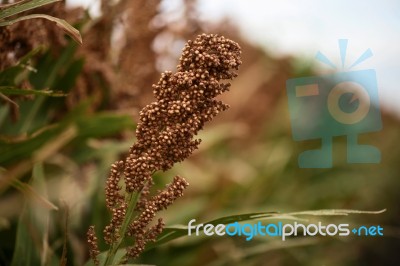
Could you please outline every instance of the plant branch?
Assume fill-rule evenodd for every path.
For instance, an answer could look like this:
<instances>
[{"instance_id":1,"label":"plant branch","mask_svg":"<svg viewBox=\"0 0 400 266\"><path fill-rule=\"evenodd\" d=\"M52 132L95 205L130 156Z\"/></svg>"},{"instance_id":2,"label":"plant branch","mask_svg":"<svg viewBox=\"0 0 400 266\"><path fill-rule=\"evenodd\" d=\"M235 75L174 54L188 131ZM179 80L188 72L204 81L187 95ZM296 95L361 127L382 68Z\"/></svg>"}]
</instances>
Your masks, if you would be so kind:
<instances>
[{"instance_id":1,"label":"plant branch","mask_svg":"<svg viewBox=\"0 0 400 266\"><path fill-rule=\"evenodd\" d=\"M121 227L118 240L114 243L112 245L107 255L107 257L103 265L105 266L108 265L113 265L115 256L122 243L126 233L129 225L133 217L134 211L138 200L140 195L140 192L132 192L134 193L130 193L130 197L128 201L128 207L126 215Z\"/></svg>"}]
</instances>

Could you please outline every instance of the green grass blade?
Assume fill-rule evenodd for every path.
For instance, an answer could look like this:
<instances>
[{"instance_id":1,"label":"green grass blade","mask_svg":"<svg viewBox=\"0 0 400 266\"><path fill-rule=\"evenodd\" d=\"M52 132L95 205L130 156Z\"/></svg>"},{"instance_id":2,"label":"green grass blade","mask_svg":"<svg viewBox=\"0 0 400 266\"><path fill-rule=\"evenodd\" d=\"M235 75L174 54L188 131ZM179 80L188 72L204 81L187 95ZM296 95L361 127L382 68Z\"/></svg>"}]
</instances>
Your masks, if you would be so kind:
<instances>
[{"instance_id":1,"label":"green grass blade","mask_svg":"<svg viewBox=\"0 0 400 266\"><path fill-rule=\"evenodd\" d=\"M59 27L63 30L72 38L77 42L81 44L82 44L82 38L79 31L72 26L67 22L65 20L61 19L51 16L43 14L33 14L24 16L11 20L5 21L0 22L0 26L8 26L20 21L31 19L41 18L46 19L55 23Z\"/></svg>"},{"instance_id":2,"label":"green grass blade","mask_svg":"<svg viewBox=\"0 0 400 266\"><path fill-rule=\"evenodd\" d=\"M48 209L51 210L58 210L58 207L47 199L46 197L38 193L33 187L28 184L24 183L19 180L14 180L12 184L12 186L22 192L28 200L29 199L35 201L43 207Z\"/></svg>"},{"instance_id":3,"label":"green grass blade","mask_svg":"<svg viewBox=\"0 0 400 266\"><path fill-rule=\"evenodd\" d=\"M318 216L346 216L350 214L380 214L386 211L386 209L384 209L376 211L363 211L359 210L339 209L322 209L324 210L305 211L288 213L288 215L299 216L299 215Z\"/></svg>"},{"instance_id":4,"label":"green grass blade","mask_svg":"<svg viewBox=\"0 0 400 266\"><path fill-rule=\"evenodd\" d=\"M23 89L10 86L0 86L0 93L2 93L6 95L39 95L57 97L64 97L68 95L64 93L63 92L50 90L45 89L43 90Z\"/></svg>"},{"instance_id":5,"label":"green grass blade","mask_svg":"<svg viewBox=\"0 0 400 266\"><path fill-rule=\"evenodd\" d=\"M12 265L59 265L54 263L59 261L49 244L49 239L51 219L51 210L59 209L56 206L52 207L47 205L48 203L52 204L48 201L46 178L43 165L42 163L38 163L33 166L31 182L29 184L30 191L25 199L26 204L24 209L20 216L20 221L18 225L16 245ZM33 190L39 198L32 200L32 194Z\"/></svg>"},{"instance_id":6,"label":"green grass blade","mask_svg":"<svg viewBox=\"0 0 400 266\"><path fill-rule=\"evenodd\" d=\"M52 3L62 1L60 0L34 0L30 1L22 1L12 4L1 7L0 8L0 20L17 14L23 12L42 6Z\"/></svg>"},{"instance_id":7,"label":"green grass blade","mask_svg":"<svg viewBox=\"0 0 400 266\"><path fill-rule=\"evenodd\" d=\"M36 244L33 240L31 233L30 223L33 219L33 215L26 203L26 205L22 211L17 225L17 230L16 239L13 257L12 261L11 266L34 265L40 265L40 261L39 254Z\"/></svg>"}]
</instances>

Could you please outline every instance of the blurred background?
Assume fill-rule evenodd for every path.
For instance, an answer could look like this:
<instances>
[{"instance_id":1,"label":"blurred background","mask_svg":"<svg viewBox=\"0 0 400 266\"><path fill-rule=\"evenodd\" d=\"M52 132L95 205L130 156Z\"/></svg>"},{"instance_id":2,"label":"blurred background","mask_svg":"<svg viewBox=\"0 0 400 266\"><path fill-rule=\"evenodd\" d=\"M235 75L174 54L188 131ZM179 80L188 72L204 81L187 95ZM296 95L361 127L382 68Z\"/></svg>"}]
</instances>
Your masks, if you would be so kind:
<instances>
[{"instance_id":1,"label":"blurred background","mask_svg":"<svg viewBox=\"0 0 400 266\"><path fill-rule=\"evenodd\" d=\"M258 237L248 242L239 237L184 237L145 252L136 263L157 265L399 265L400 231L400 149L397 142L400 131L400 93L397 88L398 74L400 70L400 16L400 3L396 1L322 1L310 0L299 2L287 0L273 3L268 1L153 0L71 1L44 6L34 12L50 14L64 19L79 29L83 38L83 45L78 45L50 23L40 20L17 23L10 27L11 35L8 43L0 40L1 67L0 82L7 82L12 78L21 88L38 90L48 88L66 93L66 97L16 96L10 98L16 105L0 100L0 251L0 265L10 265L14 257L26 257L34 265L60 265L63 257L68 259L64 265L83 265L88 259L86 232L89 225L95 224L99 235L111 218L105 207L104 186L111 164L123 156L135 140L134 132L139 110L154 100L151 85L159 80L161 70L175 70L184 43L202 33L218 33L238 42L242 48L242 66L230 92L220 97L232 107L219 116L201 132L202 145L189 159L179 164L170 171L155 174L156 186L161 188L178 173L190 183L185 195L162 214L168 225L185 224L192 219L202 222L233 214L273 211L280 212L326 209L387 210L381 215L365 215L308 217L310 222L347 223L354 225L380 225L384 227L384 237L297 237L284 242L277 238ZM351 70L376 69L383 126L381 131L360 135L360 142L378 147L382 154L381 164L348 164L346 160L346 136L334 137L333 142L333 167L325 169L303 169L298 166L298 155L307 149L320 147L320 140L294 141L292 136L286 86L287 79L346 71L368 47L374 55ZM349 39L346 61L342 68L338 39ZM319 50L338 68L333 68L314 59ZM100 237L100 249L105 250L106 246Z\"/></svg>"}]
</instances>

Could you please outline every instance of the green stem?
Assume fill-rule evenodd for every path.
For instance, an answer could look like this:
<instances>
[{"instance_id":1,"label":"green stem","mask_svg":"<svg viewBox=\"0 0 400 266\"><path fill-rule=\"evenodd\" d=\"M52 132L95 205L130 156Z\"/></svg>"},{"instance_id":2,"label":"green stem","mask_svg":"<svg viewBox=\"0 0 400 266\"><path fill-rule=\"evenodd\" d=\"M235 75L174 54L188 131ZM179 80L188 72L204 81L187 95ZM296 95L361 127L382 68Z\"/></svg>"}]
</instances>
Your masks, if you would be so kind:
<instances>
[{"instance_id":1,"label":"green stem","mask_svg":"<svg viewBox=\"0 0 400 266\"><path fill-rule=\"evenodd\" d=\"M128 201L128 207L127 212L119 232L119 237L117 241L111 245L110 249L107 255L107 257L103 266L113 265L115 256L122 243L131 220L134 213L134 210L140 194L140 192L134 192L130 194L130 197Z\"/></svg>"}]
</instances>

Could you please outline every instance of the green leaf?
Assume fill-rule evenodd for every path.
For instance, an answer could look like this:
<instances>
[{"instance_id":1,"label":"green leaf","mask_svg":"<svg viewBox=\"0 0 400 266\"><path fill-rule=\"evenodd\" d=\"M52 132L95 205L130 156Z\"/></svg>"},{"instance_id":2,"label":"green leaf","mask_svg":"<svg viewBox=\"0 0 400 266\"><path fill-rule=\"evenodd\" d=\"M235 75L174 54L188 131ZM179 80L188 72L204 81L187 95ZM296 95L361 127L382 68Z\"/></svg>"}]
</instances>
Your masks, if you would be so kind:
<instances>
[{"instance_id":1,"label":"green leaf","mask_svg":"<svg viewBox=\"0 0 400 266\"><path fill-rule=\"evenodd\" d=\"M118 133L125 129L133 129L135 124L133 120L130 116L110 113L103 112L105 113L98 113L97 115L89 117L87 116L81 116L77 118L77 123L79 130L79 139L96 138L108 136Z\"/></svg>"},{"instance_id":2,"label":"green leaf","mask_svg":"<svg viewBox=\"0 0 400 266\"><path fill-rule=\"evenodd\" d=\"M20 216L20 220L18 224L15 251L13 258L12 265L49 265L49 261L54 261L54 255L48 241L50 224L51 223L50 210L49 206L43 205L43 201L31 200L30 198L26 198L26 204ZM35 190L42 200L47 198L47 193L46 180L43 165L44 164L38 163L33 166L32 177L30 184L34 192Z\"/></svg>"},{"instance_id":3,"label":"green leaf","mask_svg":"<svg viewBox=\"0 0 400 266\"><path fill-rule=\"evenodd\" d=\"M320 216L346 216L350 214L380 214L386 211L386 209L378 210L380 211L363 211L359 210L341 209L322 209L324 210L305 211L288 213L288 215L292 215L293 216L297 215Z\"/></svg>"},{"instance_id":4,"label":"green leaf","mask_svg":"<svg viewBox=\"0 0 400 266\"><path fill-rule=\"evenodd\" d=\"M16 239L14 251L13 258L11 265L12 266L36 265L40 265L39 252L33 241L34 238L31 236L32 232L32 227L30 226L31 222L34 218L32 213L29 208L26 204L21 212L21 214L18 221Z\"/></svg>"},{"instance_id":5,"label":"green leaf","mask_svg":"<svg viewBox=\"0 0 400 266\"><path fill-rule=\"evenodd\" d=\"M45 55L38 61L37 68L37 72L31 74L30 79L31 83L35 86L36 89L43 88L48 88L52 89L59 77L59 74L69 67L74 58L75 53L77 49L77 44L74 42L70 42L62 51L60 55L56 59L51 51L47 51Z\"/></svg>"},{"instance_id":6,"label":"green leaf","mask_svg":"<svg viewBox=\"0 0 400 266\"><path fill-rule=\"evenodd\" d=\"M77 132L75 125L71 125L66 128L58 128L62 131L53 138L51 139L45 139L44 143L40 149L32 151L32 153L29 159L18 161L18 163L8 171L0 184L0 193L4 191L7 187L30 170L35 163L43 162L50 157L55 154L75 137ZM10 151L4 155L9 155L9 153L13 153L15 151ZM15 149L19 149L19 145L15 145ZM25 156L23 153L21 156ZM16 158L11 157L12 159Z\"/></svg>"},{"instance_id":7,"label":"green leaf","mask_svg":"<svg viewBox=\"0 0 400 266\"><path fill-rule=\"evenodd\" d=\"M30 15L23 16L15 19L0 22L0 26L8 26L20 21L31 19L42 18L46 19L55 23L59 27L63 30L72 38L77 42L81 44L82 44L82 38L79 31L72 26L67 22L65 20L44 14L32 14Z\"/></svg>"},{"instance_id":8,"label":"green leaf","mask_svg":"<svg viewBox=\"0 0 400 266\"><path fill-rule=\"evenodd\" d=\"M75 126L77 127L77 132L69 146L78 145L89 138L96 138L110 136L127 129L134 129L134 123L132 118L128 116L123 116L118 114L106 113L99 113L93 116L80 114L78 113L74 116L72 111L70 114L60 123L43 128L39 133L17 140L10 140L0 136L0 164L5 165L9 165L27 158L31 158L33 154L41 154L45 146L51 143L52 140L56 139L65 132L68 127Z\"/></svg>"},{"instance_id":9,"label":"green leaf","mask_svg":"<svg viewBox=\"0 0 400 266\"><path fill-rule=\"evenodd\" d=\"M67 95L68 94L62 93L64 92L49 90L45 89L43 90L23 89L10 86L0 86L0 93L2 93L6 95L40 95L56 97L63 97Z\"/></svg>"},{"instance_id":10,"label":"green leaf","mask_svg":"<svg viewBox=\"0 0 400 266\"><path fill-rule=\"evenodd\" d=\"M38 61L37 68L37 72L30 74L30 82L34 87L36 89L47 88L51 89L56 88L55 84L59 76L70 64L73 60L74 54L77 48L77 44L74 42L70 42L67 47L64 48L60 55L55 59L50 50ZM24 114L19 124L15 126L18 134L29 133L49 123L48 118L49 111L53 112L64 104L53 99L50 103L46 97L38 96L31 102L20 103L21 114ZM52 103L56 103L56 105L50 104Z\"/></svg>"},{"instance_id":11,"label":"green leaf","mask_svg":"<svg viewBox=\"0 0 400 266\"><path fill-rule=\"evenodd\" d=\"M60 0L33 0L31 1L22 1L7 5L1 6L0 7L0 20L4 19L4 18L12 16L22 12L24 12L38 7L52 3L62 1Z\"/></svg>"},{"instance_id":12,"label":"green leaf","mask_svg":"<svg viewBox=\"0 0 400 266\"><path fill-rule=\"evenodd\" d=\"M72 89L73 89L76 83L76 81L78 77L81 73L84 65L84 60L85 59L82 58L75 60L69 64L69 66L65 69L64 73L57 78L54 83L54 87L64 92L68 92Z\"/></svg>"},{"instance_id":13,"label":"green leaf","mask_svg":"<svg viewBox=\"0 0 400 266\"><path fill-rule=\"evenodd\" d=\"M14 180L16 181L13 181L13 187L14 187L19 190L24 194L26 198L28 198L38 202L40 205L46 208L53 210L58 210L58 207L51 202L44 196L40 194L31 186L18 180Z\"/></svg>"},{"instance_id":14,"label":"green leaf","mask_svg":"<svg viewBox=\"0 0 400 266\"><path fill-rule=\"evenodd\" d=\"M29 158L36 151L37 151L48 142L62 133L63 127L52 127L48 128L39 134L17 141L9 142L3 139L2 141L0 138L0 154L1 152L0 160L0 164L5 165L22 160L25 158Z\"/></svg>"}]
</instances>

